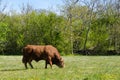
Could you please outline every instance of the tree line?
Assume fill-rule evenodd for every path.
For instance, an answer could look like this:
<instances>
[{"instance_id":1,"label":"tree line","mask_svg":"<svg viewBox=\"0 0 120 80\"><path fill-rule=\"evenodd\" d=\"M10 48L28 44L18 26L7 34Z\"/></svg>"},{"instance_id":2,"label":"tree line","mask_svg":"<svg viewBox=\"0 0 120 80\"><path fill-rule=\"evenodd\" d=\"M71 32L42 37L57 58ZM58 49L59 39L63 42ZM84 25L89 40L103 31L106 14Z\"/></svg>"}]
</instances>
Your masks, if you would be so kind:
<instances>
[{"instance_id":1,"label":"tree line","mask_svg":"<svg viewBox=\"0 0 120 80\"><path fill-rule=\"evenodd\" d=\"M0 54L4 54L15 55L21 54L21 50L24 46L28 44L41 45L46 45L50 44L58 48L58 49L62 55L69 54L77 53L84 54L94 54L98 55L100 54L104 55L108 54L108 55L112 54L116 52L115 54L120 54L120 5L120 1L118 0L88 0L84 1L80 0L63 0L64 4L59 8L60 12L60 14L56 14L55 12L47 10L38 9L34 9L31 5L27 4L22 6L21 8L21 12L19 13L14 10L10 11L8 14L4 13L5 7L7 6L0 6L1 7L0 14Z\"/></svg>"}]
</instances>

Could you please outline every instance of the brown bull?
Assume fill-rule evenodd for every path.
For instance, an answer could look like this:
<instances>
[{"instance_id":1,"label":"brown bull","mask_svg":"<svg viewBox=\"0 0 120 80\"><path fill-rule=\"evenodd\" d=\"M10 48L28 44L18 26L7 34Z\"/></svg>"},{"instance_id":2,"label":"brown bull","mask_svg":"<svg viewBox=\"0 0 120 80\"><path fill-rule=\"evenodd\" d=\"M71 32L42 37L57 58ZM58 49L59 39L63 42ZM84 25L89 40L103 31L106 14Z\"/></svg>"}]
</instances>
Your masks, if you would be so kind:
<instances>
[{"instance_id":1,"label":"brown bull","mask_svg":"<svg viewBox=\"0 0 120 80\"><path fill-rule=\"evenodd\" d=\"M22 62L24 63L26 70L27 68L27 64L28 62L32 69L33 67L32 63L31 65L32 60L35 60L37 62L41 60L45 60L45 64L46 62L45 67L46 68L47 68L47 64L51 64L50 65L52 69L52 65L54 64L61 68L64 67L64 62L59 53L57 49L54 47L50 45L43 46L33 45L27 45L27 46L23 48L23 57Z\"/></svg>"}]
</instances>

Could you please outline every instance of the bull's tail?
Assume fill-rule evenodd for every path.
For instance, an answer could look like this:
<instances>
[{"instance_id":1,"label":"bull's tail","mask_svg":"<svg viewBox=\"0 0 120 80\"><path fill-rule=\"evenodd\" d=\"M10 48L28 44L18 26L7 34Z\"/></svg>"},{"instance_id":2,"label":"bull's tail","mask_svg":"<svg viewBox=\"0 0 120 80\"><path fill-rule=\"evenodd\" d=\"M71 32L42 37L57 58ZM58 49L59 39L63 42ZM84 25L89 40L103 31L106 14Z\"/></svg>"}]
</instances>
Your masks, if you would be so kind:
<instances>
[{"instance_id":1,"label":"bull's tail","mask_svg":"<svg viewBox=\"0 0 120 80\"><path fill-rule=\"evenodd\" d=\"M25 48L26 47L22 48L22 49L21 51L24 56L25 52Z\"/></svg>"}]
</instances>

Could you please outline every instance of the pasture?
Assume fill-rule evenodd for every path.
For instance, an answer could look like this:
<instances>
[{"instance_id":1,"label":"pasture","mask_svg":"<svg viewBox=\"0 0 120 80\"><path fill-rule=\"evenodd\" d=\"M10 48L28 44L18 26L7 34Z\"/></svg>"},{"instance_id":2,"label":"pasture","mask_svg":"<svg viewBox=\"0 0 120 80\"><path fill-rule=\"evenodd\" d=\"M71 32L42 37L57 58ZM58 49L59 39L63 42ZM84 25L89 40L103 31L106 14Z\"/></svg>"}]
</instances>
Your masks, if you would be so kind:
<instances>
[{"instance_id":1,"label":"pasture","mask_svg":"<svg viewBox=\"0 0 120 80\"><path fill-rule=\"evenodd\" d=\"M65 63L65 68L58 68L58 67L54 65L52 70L49 65L48 68L49 69L44 69L45 63L45 61L39 61L37 64L34 60L32 63L34 67L34 69L30 69L30 67L26 70L21 60L22 58L22 56L0 56L0 80L120 80L120 56L63 56Z\"/></svg>"}]
</instances>

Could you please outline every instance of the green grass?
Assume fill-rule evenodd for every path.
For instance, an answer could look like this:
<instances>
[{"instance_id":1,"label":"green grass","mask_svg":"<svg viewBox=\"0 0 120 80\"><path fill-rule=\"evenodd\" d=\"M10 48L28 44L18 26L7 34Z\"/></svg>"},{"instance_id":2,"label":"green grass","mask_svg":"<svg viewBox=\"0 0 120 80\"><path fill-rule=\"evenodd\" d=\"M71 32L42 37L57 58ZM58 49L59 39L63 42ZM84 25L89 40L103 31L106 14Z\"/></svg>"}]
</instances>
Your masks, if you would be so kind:
<instances>
[{"instance_id":1,"label":"green grass","mask_svg":"<svg viewBox=\"0 0 120 80\"><path fill-rule=\"evenodd\" d=\"M65 68L61 69L54 65L52 70L49 65L48 68L49 69L44 69L45 63L44 61L40 61L37 63L33 61L32 63L34 67L34 69L30 69L30 66L29 69L25 70L24 66L21 60L22 58L22 56L0 56L0 80L120 80L120 56L65 56L63 57L65 61Z\"/></svg>"}]
</instances>

